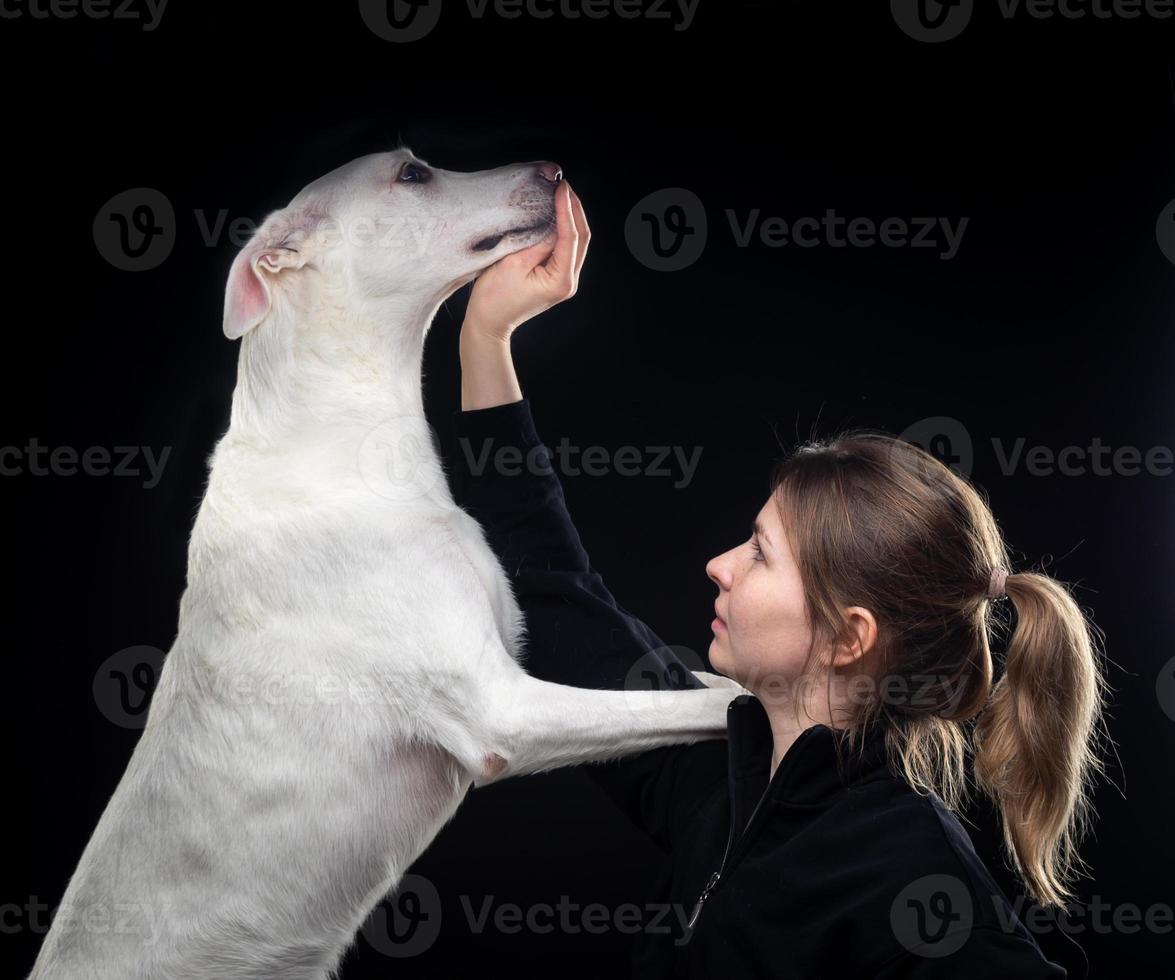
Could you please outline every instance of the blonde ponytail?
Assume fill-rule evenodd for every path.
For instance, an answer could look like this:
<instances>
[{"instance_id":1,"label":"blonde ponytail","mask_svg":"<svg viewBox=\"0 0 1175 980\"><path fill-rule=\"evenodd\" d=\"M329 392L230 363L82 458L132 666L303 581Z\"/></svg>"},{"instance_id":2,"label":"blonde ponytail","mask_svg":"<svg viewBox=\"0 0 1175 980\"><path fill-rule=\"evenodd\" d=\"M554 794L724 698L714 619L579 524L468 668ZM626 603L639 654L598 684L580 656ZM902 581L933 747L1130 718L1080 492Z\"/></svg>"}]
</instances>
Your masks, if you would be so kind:
<instances>
[{"instance_id":1,"label":"blonde ponytail","mask_svg":"<svg viewBox=\"0 0 1175 980\"><path fill-rule=\"evenodd\" d=\"M1034 900L1042 905L1061 905L1072 896L1069 885L1082 863L1076 848L1090 826L1090 780L1105 769L1096 748L1102 720L1106 684L1101 670L1095 630L1063 584L1051 577L1033 572L1010 574L1005 585L1017 619L1007 650L1005 672L978 718L974 730L975 774L977 785L998 805L1002 818L1005 848Z\"/></svg>"}]
</instances>

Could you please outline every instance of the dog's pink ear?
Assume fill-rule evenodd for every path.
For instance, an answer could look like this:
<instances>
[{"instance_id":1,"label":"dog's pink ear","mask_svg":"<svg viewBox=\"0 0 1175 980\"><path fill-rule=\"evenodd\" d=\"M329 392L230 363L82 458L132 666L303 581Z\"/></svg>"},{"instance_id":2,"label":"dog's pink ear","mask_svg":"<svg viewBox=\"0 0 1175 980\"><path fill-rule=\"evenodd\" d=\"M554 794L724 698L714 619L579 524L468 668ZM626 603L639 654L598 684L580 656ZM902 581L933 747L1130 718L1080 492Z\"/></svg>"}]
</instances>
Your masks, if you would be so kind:
<instances>
[{"instance_id":1,"label":"dog's pink ear","mask_svg":"<svg viewBox=\"0 0 1175 980\"><path fill-rule=\"evenodd\" d=\"M272 305L270 277L278 274L282 269L299 268L306 262L299 252L291 248L260 243L254 241L245 246L236 257L230 269L226 291L223 322L224 335L230 339L238 339L255 327L268 315Z\"/></svg>"}]
</instances>

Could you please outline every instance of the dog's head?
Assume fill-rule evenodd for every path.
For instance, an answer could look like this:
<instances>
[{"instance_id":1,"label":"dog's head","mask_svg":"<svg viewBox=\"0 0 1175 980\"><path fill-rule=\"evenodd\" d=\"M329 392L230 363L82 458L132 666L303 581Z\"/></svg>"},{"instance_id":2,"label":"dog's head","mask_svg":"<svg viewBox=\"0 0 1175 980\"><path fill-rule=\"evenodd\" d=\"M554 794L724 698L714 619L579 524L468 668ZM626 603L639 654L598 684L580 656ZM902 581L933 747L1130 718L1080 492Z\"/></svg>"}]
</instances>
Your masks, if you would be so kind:
<instances>
[{"instance_id":1,"label":"dog's head","mask_svg":"<svg viewBox=\"0 0 1175 980\"><path fill-rule=\"evenodd\" d=\"M554 192L563 175L557 165L549 162L524 163L465 174L435 168L405 149L361 157L308 184L287 207L270 214L233 262L226 291L223 327L227 337L237 339L260 325L279 308L295 312L311 308L325 296L336 307L360 303L377 316L382 302L427 311L503 256L541 241L555 228Z\"/></svg>"}]
</instances>

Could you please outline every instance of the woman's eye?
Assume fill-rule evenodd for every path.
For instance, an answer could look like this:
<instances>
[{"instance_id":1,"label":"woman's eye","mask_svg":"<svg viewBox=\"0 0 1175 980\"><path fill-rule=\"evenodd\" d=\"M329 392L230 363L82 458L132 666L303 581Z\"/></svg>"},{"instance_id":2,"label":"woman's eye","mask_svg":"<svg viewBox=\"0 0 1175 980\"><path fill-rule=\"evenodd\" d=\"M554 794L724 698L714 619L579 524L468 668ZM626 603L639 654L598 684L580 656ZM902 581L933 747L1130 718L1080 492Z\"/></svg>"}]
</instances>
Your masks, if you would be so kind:
<instances>
[{"instance_id":1,"label":"woman's eye","mask_svg":"<svg viewBox=\"0 0 1175 980\"><path fill-rule=\"evenodd\" d=\"M416 164L410 162L403 165L398 178L399 182L406 182L423 183L428 181L431 175L426 169Z\"/></svg>"},{"instance_id":2,"label":"woman's eye","mask_svg":"<svg viewBox=\"0 0 1175 980\"><path fill-rule=\"evenodd\" d=\"M752 550L752 560L756 561L760 561L764 560L762 552L758 544L756 539L752 538L750 543Z\"/></svg>"}]
</instances>

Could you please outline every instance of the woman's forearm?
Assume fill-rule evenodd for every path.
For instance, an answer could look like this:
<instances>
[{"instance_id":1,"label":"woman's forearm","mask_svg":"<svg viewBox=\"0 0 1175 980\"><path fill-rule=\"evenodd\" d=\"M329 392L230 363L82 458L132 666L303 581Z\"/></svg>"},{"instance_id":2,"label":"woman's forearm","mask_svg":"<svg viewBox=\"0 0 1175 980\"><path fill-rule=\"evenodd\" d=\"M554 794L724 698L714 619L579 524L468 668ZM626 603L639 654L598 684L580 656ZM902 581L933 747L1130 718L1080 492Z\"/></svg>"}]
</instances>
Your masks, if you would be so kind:
<instances>
[{"instance_id":1,"label":"woman's forearm","mask_svg":"<svg viewBox=\"0 0 1175 980\"><path fill-rule=\"evenodd\" d=\"M523 397L513 363L509 336L503 337L488 335L466 324L459 335L459 351L461 367L461 411L487 408L519 401Z\"/></svg>"},{"instance_id":2,"label":"woman's forearm","mask_svg":"<svg viewBox=\"0 0 1175 980\"><path fill-rule=\"evenodd\" d=\"M578 279L591 234L581 203L565 180L560 180L554 194L555 232L535 244L504 256L479 274L473 284L459 340L462 412L501 406L524 400L511 357L510 338L517 327L539 313L575 295Z\"/></svg>"}]
</instances>

